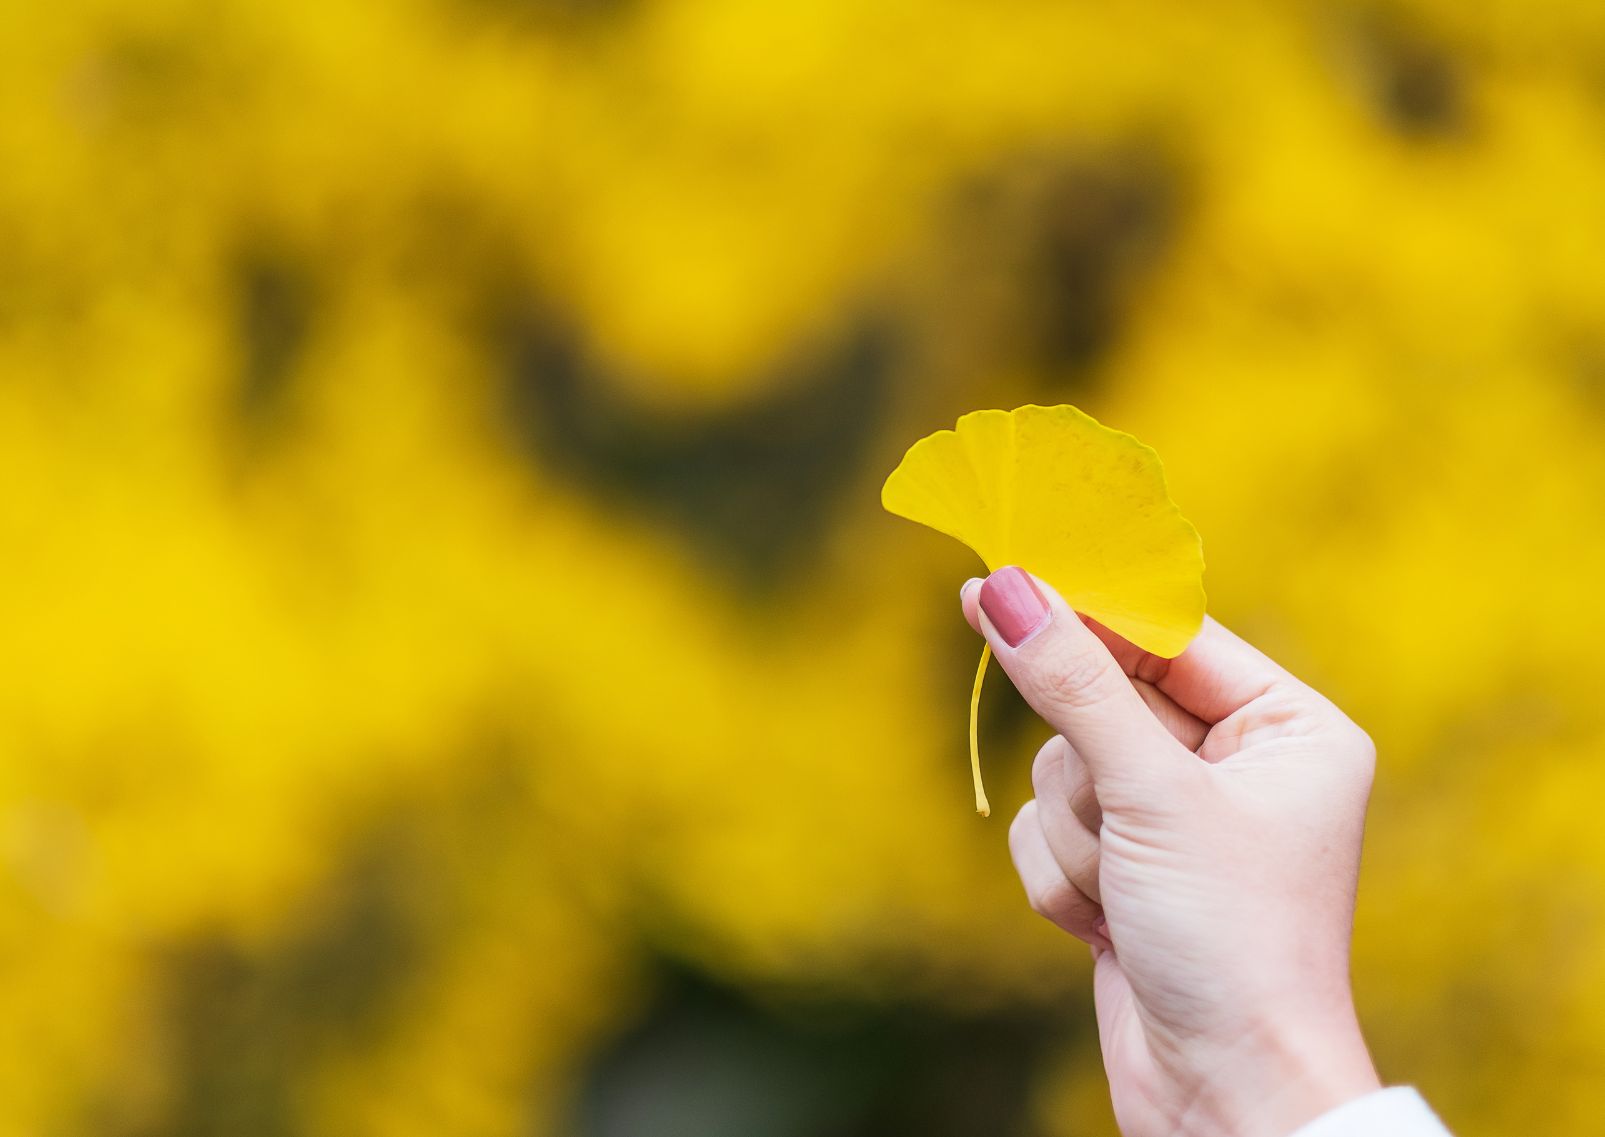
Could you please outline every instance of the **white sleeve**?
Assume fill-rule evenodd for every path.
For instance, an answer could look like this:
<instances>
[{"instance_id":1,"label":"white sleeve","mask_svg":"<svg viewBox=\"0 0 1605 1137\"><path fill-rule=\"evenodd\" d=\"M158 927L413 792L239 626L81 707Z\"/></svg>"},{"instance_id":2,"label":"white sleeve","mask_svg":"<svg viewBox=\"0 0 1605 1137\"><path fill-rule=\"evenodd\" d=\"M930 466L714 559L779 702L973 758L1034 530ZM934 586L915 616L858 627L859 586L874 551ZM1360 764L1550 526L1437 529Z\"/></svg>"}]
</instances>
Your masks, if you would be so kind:
<instances>
[{"instance_id":1,"label":"white sleeve","mask_svg":"<svg viewBox=\"0 0 1605 1137\"><path fill-rule=\"evenodd\" d=\"M1400 1086L1376 1091L1342 1105L1299 1128L1291 1137L1450 1137L1449 1132L1414 1088Z\"/></svg>"}]
</instances>

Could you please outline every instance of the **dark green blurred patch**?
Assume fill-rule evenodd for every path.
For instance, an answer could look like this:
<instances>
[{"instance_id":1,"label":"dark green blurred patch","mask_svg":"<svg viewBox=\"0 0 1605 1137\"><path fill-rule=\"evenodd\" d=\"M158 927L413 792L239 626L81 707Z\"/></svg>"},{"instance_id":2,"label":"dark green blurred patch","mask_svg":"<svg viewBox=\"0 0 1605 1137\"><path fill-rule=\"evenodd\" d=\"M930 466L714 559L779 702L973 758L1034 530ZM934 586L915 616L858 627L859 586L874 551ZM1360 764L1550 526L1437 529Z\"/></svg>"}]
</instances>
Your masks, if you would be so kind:
<instances>
[{"instance_id":1,"label":"dark green blurred patch","mask_svg":"<svg viewBox=\"0 0 1605 1137\"><path fill-rule=\"evenodd\" d=\"M1396 11L1377 8L1355 14L1352 34L1368 79L1368 90L1379 115L1400 134L1421 139L1457 134L1469 124L1469 107L1464 63L1423 24Z\"/></svg>"},{"instance_id":2,"label":"dark green blurred patch","mask_svg":"<svg viewBox=\"0 0 1605 1137\"><path fill-rule=\"evenodd\" d=\"M1029 1133L1030 1090L1049 1048L1063 1044L1051 1023L1065 1020L1061 1007L1052 1020L1042 1011L963 1016L918 1006L766 1003L690 971L666 963L657 1000L644 1017L595 1060L579 1100L575 1128L581 1137L890 1137L901 1134L941 1137L1009 1137Z\"/></svg>"},{"instance_id":3,"label":"dark green blurred patch","mask_svg":"<svg viewBox=\"0 0 1605 1137\"><path fill-rule=\"evenodd\" d=\"M635 510L668 524L688 538L714 566L755 591L779 589L805 572L845 490L860 483L862 465L882 423L893 353L890 333L869 322L842 341L814 352L799 352L778 380L762 387L770 393L735 408L693 417L673 416L624 401L576 336L554 321L522 319L509 328L505 407L512 433L530 460L619 507Z\"/></svg>"},{"instance_id":4,"label":"dark green blurred patch","mask_svg":"<svg viewBox=\"0 0 1605 1137\"><path fill-rule=\"evenodd\" d=\"M1144 270L1159 261L1176 222L1180 195L1174 181L1154 154L1138 151L1096 165L1071 164L1052 171L1026 204L1035 215L1024 231L1034 235L1027 254L1025 301L1036 320L1041 361L1050 368L1085 367L1110 346L1122 326L1125 309Z\"/></svg>"},{"instance_id":5,"label":"dark green blurred patch","mask_svg":"<svg viewBox=\"0 0 1605 1137\"><path fill-rule=\"evenodd\" d=\"M235 266L237 324L242 358L239 391L240 410L249 428L259 433L277 427L284 412L295 366L303 353L312 322L314 308L312 275L285 250L264 242L249 243L238 256Z\"/></svg>"},{"instance_id":6,"label":"dark green blurred patch","mask_svg":"<svg viewBox=\"0 0 1605 1137\"><path fill-rule=\"evenodd\" d=\"M110 1129L131 1137L286 1137L300 1131L296 1088L307 1084L331 1049L377 1040L393 998L417 968L424 943L406 898L415 886L404 832L398 831L368 847L347 869L323 918L272 954L253 956L222 936L181 944L167 956L168 1003L163 1014L173 1055L167 1067L179 1076L168 1113L153 1129Z\"/></svg>"},{"instance_id":7,"label":"dark green blurred patch","mask_svg":"<svg viewBox=\"0 0 1605 1137\"><path fill-rule=\"evenodd\" d=\"M306 1103L300 1096L335 1055L360 1055L378 1050L406 1021L404 997L437 981L453 940L470 928L497 927L510 939L526 934L516 912L525 899L481 887L487 866L530 859L532 805L525 759L504 732L487 722L481 735L468 739L460 756L467 776L448 793L402 794L384 803L351 837L338 866L300 911L292 933L252 951L221 932L171 945L161 957L162 1001L156 1009L162 1046L169 1050L162 1067L173 1074L159 1117L145 1125L109 1114L96 1129L116 1137L286 1137L303 1132ZM529 943L530 967L539 966L539 944Z\"/></svg>"},{"instance_id":8,"label":"dark green blurred patch","mask_svg":"<svg viewBox=\"0 0 1605 1137\"><path fill-rule=\"evenodd\" d=\"M442 0L457 16L498 24L512 30L542 34L574 34L603 29L616 18L627 16L639 6L638 0Z\"/></svg>"},{"instance_id":9,"label":"dark green blurred patch","mask_svg":"<svg viewBox=\"0 0 1605 1137\"><path fill-rule=\"evenodd\" d=\"M1077 148L1014 155L960 186L954 198L955 238L963 252L954 269L958 319L996 321L984 330L983 354L992 368L1015 366L1067 377L1083 387L1088 369L1117 341L1150 270L1160 264L1184 217L1186 189L1180 170L1164 147L1153 140L1134 140L1122 147L1094 153Z\"/></svg>"}]
</instances>

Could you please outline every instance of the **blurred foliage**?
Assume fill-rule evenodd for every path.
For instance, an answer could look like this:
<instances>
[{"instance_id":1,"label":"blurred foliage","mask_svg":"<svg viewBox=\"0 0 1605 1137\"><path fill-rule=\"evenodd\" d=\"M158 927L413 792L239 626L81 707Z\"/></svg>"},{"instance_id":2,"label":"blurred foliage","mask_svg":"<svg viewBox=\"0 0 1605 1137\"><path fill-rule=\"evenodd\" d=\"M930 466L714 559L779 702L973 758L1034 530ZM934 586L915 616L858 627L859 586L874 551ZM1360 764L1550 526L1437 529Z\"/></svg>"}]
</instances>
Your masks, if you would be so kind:
<instances>
[{"instance_id":1,"label":"blurred foliage","mask_svg":"<svg viewBox=\"0 0 1605 1137\"><path fill-rule=\"evenodd\" d=\"M1383 753L1355 951L1361 1006L1386 1076L1418 1082L1462 1135L1583 1132L1605 1104L1605 729L1595 648L1605 637L1605 7L1589 2L1310 0L1262 4L778 0L69 1L7 10L0 66L0 1134L168 1134L1109 1133L1080 953L1024 910L996 822L970 813L961 726L974 645L954 602L968 554L879 512L877 486L908 442L977 406L1071 399L1161 451L1178 501L1204 533L1214 611L1331 694L1374 733ZM999 814L1023 801L1039 729L997 688L985 717Z\"/></svg>"}]
</instances>

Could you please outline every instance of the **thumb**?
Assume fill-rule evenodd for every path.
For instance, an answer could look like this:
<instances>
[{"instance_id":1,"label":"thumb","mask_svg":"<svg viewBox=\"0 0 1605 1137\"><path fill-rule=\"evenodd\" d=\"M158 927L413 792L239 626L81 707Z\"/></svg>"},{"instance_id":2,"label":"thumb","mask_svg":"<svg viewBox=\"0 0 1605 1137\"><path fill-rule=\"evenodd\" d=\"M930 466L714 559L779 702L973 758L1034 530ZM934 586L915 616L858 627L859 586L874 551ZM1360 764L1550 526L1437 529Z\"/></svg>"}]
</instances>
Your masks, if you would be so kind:
<instances>
[{"instance_id":1,"label":"thumb","mask_svg":"<svg viewBox=\"0 0 1605 1137\"><path fill-rule=\"evenodd\" d=\"M1063 735L1086 762L1101 803L1116 804L1123 786L1139 791L1193 769L1197 758L1179 745L1149 709L1105 644L1088 629L1052 587L1019 567L1007 566L992 573L978 589L979 622L997 660L1026 701L1054 730Z\"/></svg>"}]
</instances>

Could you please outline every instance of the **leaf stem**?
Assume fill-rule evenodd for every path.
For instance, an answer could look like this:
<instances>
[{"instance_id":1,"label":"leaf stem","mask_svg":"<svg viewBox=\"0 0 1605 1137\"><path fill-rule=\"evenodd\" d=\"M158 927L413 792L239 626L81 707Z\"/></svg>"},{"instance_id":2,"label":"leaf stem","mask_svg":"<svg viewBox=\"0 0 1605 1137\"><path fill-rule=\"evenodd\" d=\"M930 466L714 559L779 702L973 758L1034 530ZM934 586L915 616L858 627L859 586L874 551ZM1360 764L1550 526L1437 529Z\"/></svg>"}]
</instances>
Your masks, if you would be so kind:
<instances>
[{"instance_id":1,"label":"leaf stem","mask_svg":"<svg viewBox=\"0 0 1605 1137\"><path fill-rule=\"evenodd\" d=\"M990 813L990 806L985 793L980 769L978 743L978 713L983 682L991 656L990 644L986 643L983 648L973 687L970 709L969 738L971 763L977 813L986 818Z\"/></svg>"}]
</instances>

